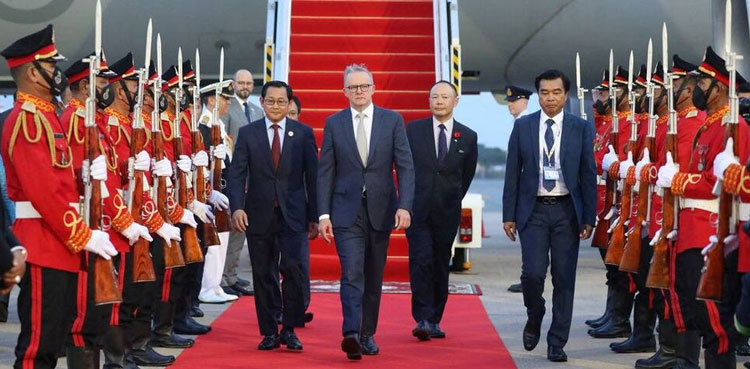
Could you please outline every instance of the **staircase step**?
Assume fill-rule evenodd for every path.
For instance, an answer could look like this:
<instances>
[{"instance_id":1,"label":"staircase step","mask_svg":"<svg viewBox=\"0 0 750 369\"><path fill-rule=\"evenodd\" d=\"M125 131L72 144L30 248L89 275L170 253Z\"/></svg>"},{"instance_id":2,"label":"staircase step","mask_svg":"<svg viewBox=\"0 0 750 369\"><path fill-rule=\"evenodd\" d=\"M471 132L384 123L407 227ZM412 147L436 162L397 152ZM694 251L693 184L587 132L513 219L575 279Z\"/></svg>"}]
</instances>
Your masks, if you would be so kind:
<instances>
[{"instance_id":1,"label":"staircase step","mask_svg":"<svg viewBox=\"0 0 750 369\"><path fill-rule=\"evenodd\" d=\"M358 50L362 52L403 53L434 53L434 40L432 35L404 36L400 37L376 35L334 35L312 34L293 34L291 37L291 50L298 52L349 52L353 50Z\"/></svg>"},{"instance_id":2,"label":"staircase step","mask_svg":"<svg viewBox=\"0 0 750 369\"><path fill-rule=\"evenodd\" d=\"M382 106L391 109L429 109L428 91L404 93L388 93L376 91L373 100L376 105ZM310 107L329 109L336 109L340 110L349 105L349 101L341 91L305 91L295 90L295 94L299 97L303 106L303 114L306 105Z\"/></svg>"},{"instance_id":3,"label":"staircase step","mask_svg":"<svg viewBox=\"0 0 750 369\"><path fill-rule=\"evenodd\" d=\"M427 90L435 81L435 75L434 71L422 72L390 72L373 72L374 82L378 90ZM312 72L304 71L291 71L289 74L289 82L293 89L343 89L343 69L337 71L316 71Z\"/></svg>"},{"instance_id":4,"label":"staircase step","mask_svg":"<svg viewBox=\"0 0 750 369\"><path fill-rule=\"evenodd\" d=\"M385 16L406 17L410 16L433 17L433 2L429 0L427 1L357 1L345 0L347 1L315 0L308 1L302 0L294 0L292 8L292 16L305 15L328 16Z\"/></svg>"},{"instance_id":5,"label":"staircase step","mask_svg":"<svg viewBox=\"0 0 750 369\"><path fill-rule=\"evenodd\" d=\"M379 34L384 35L433 35L433 18L427 18L408 19L398 18L376 18L354 17L318 17L304 18L292 17L291 30L292 34L331 34L348 35L352 34L365 35Z\"/></svg>"},{"instance_id":6,"label":"staircase step","mask_svg":"<svg viewBox=\"0 0 750 369\"><path fill-rule=\"evenodd\" d=\"M349 53L308 53L292 52L290 56L290 69L300 71L309 71L326 70L343 71L346 66L353 64L364 64L372 71L434 71L435 65L434 55L426 53L422 54L391 54L369 53L361 53L353 51Z\"/></svg>"}]
</instances>

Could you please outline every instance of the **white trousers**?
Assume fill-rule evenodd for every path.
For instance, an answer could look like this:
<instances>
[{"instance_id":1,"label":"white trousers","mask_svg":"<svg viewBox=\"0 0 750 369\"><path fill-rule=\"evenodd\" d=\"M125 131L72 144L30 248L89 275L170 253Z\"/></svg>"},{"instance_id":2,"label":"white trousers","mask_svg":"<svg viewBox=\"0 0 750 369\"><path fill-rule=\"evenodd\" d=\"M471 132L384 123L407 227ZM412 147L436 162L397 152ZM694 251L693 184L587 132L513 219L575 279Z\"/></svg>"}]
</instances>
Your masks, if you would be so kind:
<instances>
[{"instance_id":1,"label":"white trousers","mask_svg":"<svg viewBox=\"0 0 750 369\"><path fill-rule=\"evenodd\" d=\"M229 236L229 232L218 233L221 245L217 246L208 247L204 260L204 271L202 281L200 294L208 293L210 291L220 288L220 284L222 280L228 245Z\"/></svg>"}]
</instances>

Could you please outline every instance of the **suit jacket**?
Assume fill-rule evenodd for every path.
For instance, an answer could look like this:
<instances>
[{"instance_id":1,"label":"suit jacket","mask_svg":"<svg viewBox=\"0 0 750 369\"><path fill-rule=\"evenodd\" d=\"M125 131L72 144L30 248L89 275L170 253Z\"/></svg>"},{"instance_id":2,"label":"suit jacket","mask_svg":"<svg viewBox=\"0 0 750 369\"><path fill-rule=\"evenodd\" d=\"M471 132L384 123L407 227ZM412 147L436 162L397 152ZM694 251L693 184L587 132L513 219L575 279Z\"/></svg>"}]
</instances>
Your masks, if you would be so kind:
<instances>
[{"instance_id":1,"label":"suit jacket","mask_svg":"<svg viewBox=\"0 0 750 369\"><path fill-rule=\"evenodd\" d=\"M329 213L334 227L348 227L354 224L361 207L363 187L366 189L368 217L372 226L377 231L390 231L394 225L394 216L398 207L411 212L414 195L414 170L411 152L405 131L403 118L397 112L374 106L372 126L367 166L364 166L358 152L354 133L351 109L347 108L327 118L323 137L318 175L318 211L320 215ZM393 178L394 164L398 179L398 194Z\"/></svg>"},{"instance_id":2,"label":"suit jacket","mask_svg":"<svg viewBox=\"0 0 750 369\"><path fill-rule=\"evenodd\" d=\"M503 197L503 222L515 221L518 229L523 229L534 207L540 182L539 173L540 149L539 145L540 125L540 111L518 118L515 122L508 145L508 149ZM594 126L590 123L566 112L563 118L560 148L560 161L562 176L573 201L579 226L584 224L595 225L596 195L596 167L593 154Z\"/></svg>"},{"instance_id":3,"label":"suit jacket","mask_svg":"<svg viewBox=\"0 0 750 369\"><path fill-rule=\"evenodd\" d=\"M438 164L432 117L412 122L407 125L407 135L412 152L415 171L415 194L413 210L413 221L422 222L429 220L435 225L457 228L460 222L461 201L468 190L475 173L477 158L477 133L454 119L453 131L447 139L451 141L448 152L442 164Z\"/></svg>"},{"instance_id":4,"label":"suit jacket","mask_svg":"<svg viewBox=\"0 0 750 369\"><path fill-rule=\"evenodd\" d=\"M232 162L228 172L228 195L232 212L238 209L243 209L247 212L249 221L248 229L251 233L260 234L267 232L274 215L274 198L277 200L285 221L294 232L303 232L307 230L309 222L317 222L316 198L317 156L317 148L312 128L287 117L279 166L274 170L265 119L257 120L240 129ZM246 194L245 189L246 182L248 190Z\"/></svg>"},{"instance_id":5,"label":"suit jacket","mask_svg":"<svg viewBox=\"0 0 750 369\"><path fill-rule=\"evenodd\" d=\"M239 129L249 124L244 113L244 108L237 98L233 97L231 100L228 112L226 115L221 117L226 126L227 133L235 142L238 138ZM250 115L251 121L255 121L264 117L264 113L261 108L248 100L248 106L250 110Z\"/></svg>"}]
</instances>

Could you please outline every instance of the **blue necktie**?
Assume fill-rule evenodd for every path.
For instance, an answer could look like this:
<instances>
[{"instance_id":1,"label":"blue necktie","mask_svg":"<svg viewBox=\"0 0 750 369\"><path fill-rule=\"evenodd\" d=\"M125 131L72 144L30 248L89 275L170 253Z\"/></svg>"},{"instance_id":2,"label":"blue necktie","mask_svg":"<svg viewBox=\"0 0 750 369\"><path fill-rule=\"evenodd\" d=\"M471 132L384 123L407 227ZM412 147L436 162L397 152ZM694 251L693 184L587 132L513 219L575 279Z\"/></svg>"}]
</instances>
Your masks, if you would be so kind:
<instances>
[{"instance_id":1,"label":"blue necktie","mask_svg":"<svg viewBox=\"0 0 750 369\"><path fill-rule=\"evenodd\" d=\"M250 111L249 106L247 102L245 102L244 104L243 102L244 109L244 113L247 120L248 124L252 122L250 115Z\"/></svg>"},{"instance_id":2,"label":"blue necktie","mask_svg":"<svg viewBox=\"0 0 750 369\"><path fill-rule=\"evenodd\" d=\"M446 128L444 124L440 124L438 127L440 128L440 131L438 139L438 154L437 158L438 162L441 166L447 154L447 141L445 132Z\"/></svg>"},{"instance_id":3,"label":"blue necktie","mask_svg":"<svg viewBox=\"0 0 750 369\"><path fill-rule=\"evenodd\" d=\"M552 126L555 120L549 119L544 122L548 125L544 136L547 150L553 150L554 142L554 134L552 130ZM547 154L543 155L543 163L545 168L554 166L555 164L554 150L548 158ZM555 180L548 180L544 179L543 182L543 188L548 191L552 191L555 187Z\"/></svg>"}]
</instances>

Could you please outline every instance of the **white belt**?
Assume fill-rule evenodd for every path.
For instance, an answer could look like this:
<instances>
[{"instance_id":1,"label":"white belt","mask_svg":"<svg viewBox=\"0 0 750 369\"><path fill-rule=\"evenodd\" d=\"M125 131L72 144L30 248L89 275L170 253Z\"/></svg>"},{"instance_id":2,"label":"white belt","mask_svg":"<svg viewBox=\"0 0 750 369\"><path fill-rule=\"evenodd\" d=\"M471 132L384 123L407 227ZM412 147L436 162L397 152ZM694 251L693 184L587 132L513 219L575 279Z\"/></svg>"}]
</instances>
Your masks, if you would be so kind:
<instances>
[{"instance_id":1,"label":"white belt","mask_svg":"<svg viewBox=\"0 0 750 369\"><path fill-rule=\"evenodd\" d=\"M597 185L603 186L606 185L606 180L602 177L604 176L597 176Z\"/></svg>"},{"instance_id":2,"label":"white belt","mask_svg":"<svg viewBox=\"0 0 750 369\"><path fill-rule=\"evenodd\" d=\"M739 212L738 217L740 221L746 221L750 220L750 203L740 203L739 206Z\"/></svg>"},{"instance_id":3,"label":"white belt","mask_svg":"<svg viewBox=\"0 0 750 369\"><path fill-rule=\"evenodd\" d=\"M41 218L41 216L31 203L27 201L15 202L15 209L16 219L32 219ZM79 209L79 202L72 202L68 204L77 210Z\"/></svg>"},{"instance_id":4,"label":"white belt","mask_svg":"<svg viewBox=\"0 0 750 369\"><path fill-rule=\"evenodd\" d=\"M710 199L712 200L705 199L701 199L683 198L683 202L679 206L684 209L688 208L699 209L707 211L713 213L718 213L719 203L719 199Z\"/></svg>"}]
</instances>

